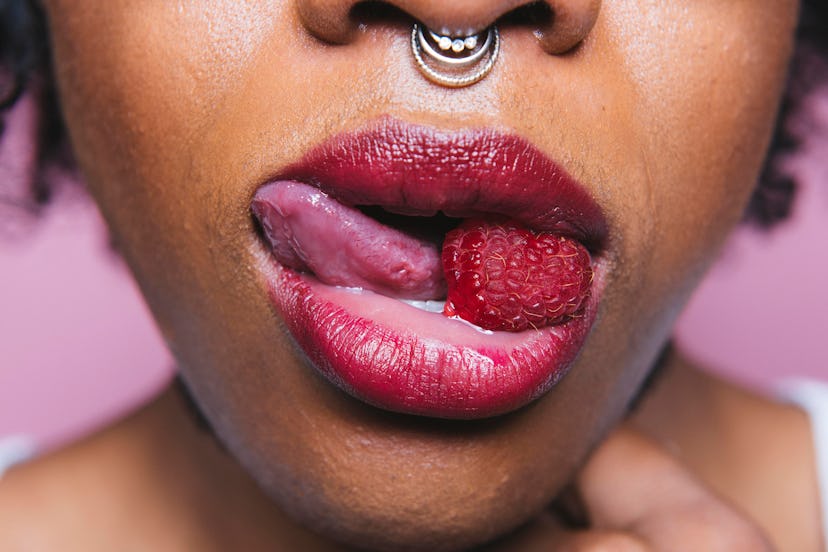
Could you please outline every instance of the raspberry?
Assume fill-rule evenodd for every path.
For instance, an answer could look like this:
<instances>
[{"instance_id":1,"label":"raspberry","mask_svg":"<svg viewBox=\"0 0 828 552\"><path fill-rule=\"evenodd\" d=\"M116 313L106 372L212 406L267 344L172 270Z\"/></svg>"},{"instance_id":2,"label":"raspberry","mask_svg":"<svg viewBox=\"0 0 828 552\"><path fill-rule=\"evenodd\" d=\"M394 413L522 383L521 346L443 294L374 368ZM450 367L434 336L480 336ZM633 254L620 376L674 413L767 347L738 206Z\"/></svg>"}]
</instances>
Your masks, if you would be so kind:
<instances>
[{"instance_id":1,"label":"raspberry","mask_svg":"<svg viewBox=\"0 0 828 552\"><path fill-rule=\"evenodd\" d=\"M557 324L577 315L589 294L593 275L589 253L583 245L572 239L549 232L534 232L509 221L493 223L475 219L469 219L446 235L442 252L442 260L449 293L443 313L447 316L457 316L484 329L515 332Z\"/></svg>"}]
</instances>

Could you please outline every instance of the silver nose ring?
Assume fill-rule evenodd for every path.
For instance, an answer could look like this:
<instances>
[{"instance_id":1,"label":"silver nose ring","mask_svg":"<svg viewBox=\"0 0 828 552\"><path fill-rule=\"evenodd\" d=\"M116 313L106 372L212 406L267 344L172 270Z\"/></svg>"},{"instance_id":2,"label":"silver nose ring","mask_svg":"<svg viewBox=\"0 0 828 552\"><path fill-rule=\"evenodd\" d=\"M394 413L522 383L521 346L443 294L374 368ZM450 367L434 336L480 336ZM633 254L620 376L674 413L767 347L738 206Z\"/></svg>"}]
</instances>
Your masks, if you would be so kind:
<instances>
[{"instance_id":1,"label":"silver nose ring","mask_svg":"<svg viewBox=\"0 0 828 552\"><path fill-rule=\"evenodd\" d=\"M430 81L446 87L457 88L469 86L480 81L490 73L499 55L500 49L500 35L495 25L481 33L463 37L453 37L439 34L415 23L411 34L411 48L418 69Z\"/></svg>"}]
</instances>

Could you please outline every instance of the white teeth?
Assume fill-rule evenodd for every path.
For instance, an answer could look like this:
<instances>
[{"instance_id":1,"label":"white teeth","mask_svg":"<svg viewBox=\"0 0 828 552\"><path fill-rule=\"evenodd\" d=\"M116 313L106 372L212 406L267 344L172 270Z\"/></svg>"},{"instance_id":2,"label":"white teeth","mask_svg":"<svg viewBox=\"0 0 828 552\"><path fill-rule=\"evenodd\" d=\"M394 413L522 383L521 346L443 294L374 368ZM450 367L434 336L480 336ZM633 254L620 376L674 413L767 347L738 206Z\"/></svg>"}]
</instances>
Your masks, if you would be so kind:
<instances>
[{"instance_id":1,"label":"white teeth","mask_svg":"<svg viewBox=\"0 0 828 552\"><path fill-rule=\"evenodd\" d=\"M403 299L399 300L409 305L424 311L432 313L442 313L444 309L445 305L445 301L441 301L429 300L425 301L411 300L401 300Z\"/></svg>"},{"instance_id":2,"label":"white teeth","mask_svg":"<svg viewBox=\"0 0 828 552\"><path fill-rule=\"evenodd\" d=\"M410 300L398 299L398 300L418 309L432 313L442 313L445 306L445 301L431 300L422 301L420 300ZM365 293L365 289L358 287L354 287L336 286L336 288L350 293L357 294Z\"/></svg>"},{"instance_id":3,"label":"white teeth","mask_svg":"<svg viewBox=\"0 0 828 552\"><path fill-rule=\"evenodd\" d=\"M336 288L347 292L350 293L357 294L361 294L365 292L364 288L358 287L334 286L336 287Z\"/></svg>"}]
</instances>

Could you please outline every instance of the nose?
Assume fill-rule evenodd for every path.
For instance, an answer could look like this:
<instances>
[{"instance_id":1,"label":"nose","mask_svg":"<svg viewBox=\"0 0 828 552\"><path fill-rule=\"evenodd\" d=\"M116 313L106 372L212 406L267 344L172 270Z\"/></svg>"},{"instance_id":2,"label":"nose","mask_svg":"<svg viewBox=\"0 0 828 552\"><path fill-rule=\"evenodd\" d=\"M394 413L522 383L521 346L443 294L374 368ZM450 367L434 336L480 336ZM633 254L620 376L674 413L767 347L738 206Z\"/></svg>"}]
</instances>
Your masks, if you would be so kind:
<instances>
[{"instance_id":1,"label":"nose","mask_svg":"<svg viewBox=\"0 0 828 552\"><path fill-rule=\"evenodd\" d=\"M461 37L479 32L490 26L503 16L520 8L538 8L547 13L549 17L535 18L529 24L544 50L551 54L559 54L570 50L584 39L593 28L601 8L601 0L389 0L383 3L402 11L440 34ZM296 0L301 22L311 34L324 41L336 44L346 44L352 40L358 24L353 17L354 8L365 3L358 0Z\"/></svg>"}]
</instances>

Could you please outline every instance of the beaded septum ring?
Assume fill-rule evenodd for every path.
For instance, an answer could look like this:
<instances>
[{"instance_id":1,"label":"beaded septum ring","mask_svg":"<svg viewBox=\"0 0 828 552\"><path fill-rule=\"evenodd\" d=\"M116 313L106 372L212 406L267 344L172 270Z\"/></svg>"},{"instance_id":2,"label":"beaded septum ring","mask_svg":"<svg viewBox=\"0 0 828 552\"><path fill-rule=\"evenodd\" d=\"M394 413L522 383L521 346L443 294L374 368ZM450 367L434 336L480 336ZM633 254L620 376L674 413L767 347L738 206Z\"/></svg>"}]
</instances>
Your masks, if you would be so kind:
<instances>
[{"instance_id":1,"label":"beaded septum ring","mask_svg":"<svg viewBox=\"0 0 828 552\"><path fill-rule=\"evenodd\" d=\"M480 81L490 73L499 55L500 49L500 37L497 28L493 26L478 34L460 37L455 37L438 34L415 22L411 37L411 49L418 68L427 79L439 85L452 88L459 88L472 85Z\"/></svg>"}]
</instances>

